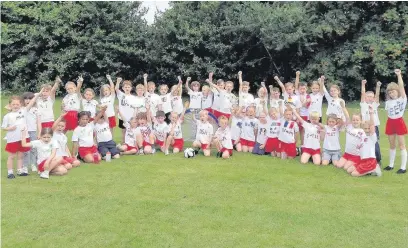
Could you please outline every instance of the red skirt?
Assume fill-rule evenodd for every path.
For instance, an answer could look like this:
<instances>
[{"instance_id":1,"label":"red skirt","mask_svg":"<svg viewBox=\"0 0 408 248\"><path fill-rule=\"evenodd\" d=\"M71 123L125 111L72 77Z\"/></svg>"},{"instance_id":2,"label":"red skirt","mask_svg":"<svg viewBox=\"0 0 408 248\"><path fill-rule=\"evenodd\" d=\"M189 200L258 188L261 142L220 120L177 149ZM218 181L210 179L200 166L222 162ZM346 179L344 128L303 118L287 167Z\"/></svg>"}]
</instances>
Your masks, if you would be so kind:
<instances>
[{"instance_id":1,"label":"red skirt","mask_svg":"<svg viewBox=\"0 0 408 248\"><path fill-rule=\"evenodd\" d=\"M66 124L65 131L70 131L75 129L78 125L78 112L76 111L68 111L64 117L65 121L66 119Z\"/></svg>"},{"instance_id":2,"label":"red skirt","mask_svg":"<svg viewBox=\"0 0 408 248\"><path fill-rule=\"evenodd\" d=\"M38 171L41 172L42 172L46 169L44 167L46 160L44 160L39 164L38 165Z\"/></svg>"},{"instance_id":3,"label":"red skirt","mask_svg":"<svg viewBox=\"0 0 408 248\"><path fill-rule=\"evenodd\" d=\"M359 163L360 163L361 159L360 160L360 156L354 155L352 155L348 153L344 153L343 158L346 160L353 162L354 164L355 165Z\"/></svg>"},{"instance_id":4,"label":"red skirt","mask_svg":"<svg viewBox=\"0 0 408 248\"><path fill-rule=\"evenodd\" d=\"M63 165L67 164L71 164L77 159L70 157L64 156L62 157L63 159L62 163Z\"/></svg>"},{"instance_id":5,"label":"red skirt","mask_svg":"<svg viewBox=\"0 0 408 248\"><path fill-rule=\"evenodd\" d=\"M288 157L296 157L297 154L296 149L296 143L290 143L280 142L280 146L279 151L281 153L285 152Z\"/></svg>"},{"instance_id":6,"label":"red skirt","mask_svg":"<svg viewBox=\"0 0 408 248\"><path fill-rule=\"evenodd\" d=\"M401 116L401 118L395 119L388 118L386 123L386 127L385 131L386 135L404 135L408 133L407 130L407 128L404 120Z\"/></svg>"},{"instance_id":7,"label":"red skirt","mask_svg":"<svg viewBox=\"0 0 408 248\"><path fill-rule=\"evenodd\" d=\"M279 143L280 143L277 137L275 138L268 138L265 144L265 149L264 147L265 152L269 153L274 152L278 152L279 150Z\"/></svg>"},{"instance_id":8,"label":"red skirt","mask_svg":"<svg viewBox=\"0 0 408 248\"><path fill-rule=\"evenodd\" d=\"M182 138L180 139L174 139L174 144L172 145L174 149L175 148L176 148L180 150L180 152L183 148L184 144L184 140Z\"/></svg>"},{"instance_id":9,"label":"red skirt","mask_svg":"<svg viewBox=\"0 0 408 248\"><path fill-rule=\"evenodd\" d=\"M116 121L115 116L110 116L112 117L108 117L109 123L109 127L112 128L116 127L117 123L116 125Z\"/></svg>"},{"instance_id":10,"label":"red skirt","mask_svg":"<svg viewBox=\"0 0 408 248\"><path fill-rule=\"evenodd\" d=\"M220 151L221 155L222 154L226 151L228 151L228 152L231 157L233 153L233 149L222 148Z\"/></svg>"},{"instance_id":11,"label":"red skirt","mask_svg":"<svg viewBox=\"0 0 408 248\"><path fill-rule=\"evenodd\" d=\"M52 122L42 122L41 125L43 129L46 128L52 128L52 127L54 123L54 121L50 121Z\"/></svg>"},{"instance_id":12,"label":"red skirt","mask_svg":"<svg viewBox=\"0 0 408 248\"><path fill-rule=\"evenodd\" d=\"M255 145L255 141L251 141L241 138L240 139L241 146L254 147Z\"/></svg>"},{"instance_id":13,"label":"red skirt","mask_svg":"<svg viewBox=\"0 0 408 248\"><path fill-rule=\"evenodd\" d=\"M201 149L204 150L210 149L210 145L208 144L201 144Z\"/></svg>"},{"instance_id":14,"label":"red skirt","mask_svg":"<svg viewBox=\"0 0 408 248\"><path fill-rule=\"evenodd\" d=\"M31 148L29 147L23 147L21 141L17 141L15 142L7 143L5 149L8 152L14 154L18 152L26 152L30 151ZM26 142L29 143L30 141L30 139L28 138L26 138Z\"/></svg>"},{"instance_id":15,"label":"red skirt","mask_svg":"<svg viewBox=\"0 0 408 248\"><path fill-rule=\"evenodd\" d=\"M311 155L312 156L316 155L320 155L321 153L320 149L312 149L303 147L302 149L302 153L307 153Z\"/></svg>"},{"instance_id":16,"label":"red skirt","mask_svg":"<svg viewBox=\"0 0 408 248\"><path fill-rule=\"evenodd\" d=\"M164 145L164 141L159 141L161 140L156 139L155 143L161 147L165 146Z\"/></svg>"},{"instance_id":17,"label":"red skirt","mask_svg":"<svg viewBox=\"0 0 408 248\"><path fill-rule=\"evenodd\" d=\"M85 158L85 156L89 154L93 154L98 152L96 146L91 146L93 147L79 147L78 152L81 158Z\"/></svg>"},{"instance_id":18,"label":"red skirt","mask_svg":"<svg viewBox=\"0 0 408 248\"><path fill-rule=\"evenodd\" d=\"M365 159L361 159L359 163L354 165L354 166L356 170L359 174L365 174L372 171L376 169L377 163L377 162L376 158L367 158Z\"/></svg>"}]
</instances>

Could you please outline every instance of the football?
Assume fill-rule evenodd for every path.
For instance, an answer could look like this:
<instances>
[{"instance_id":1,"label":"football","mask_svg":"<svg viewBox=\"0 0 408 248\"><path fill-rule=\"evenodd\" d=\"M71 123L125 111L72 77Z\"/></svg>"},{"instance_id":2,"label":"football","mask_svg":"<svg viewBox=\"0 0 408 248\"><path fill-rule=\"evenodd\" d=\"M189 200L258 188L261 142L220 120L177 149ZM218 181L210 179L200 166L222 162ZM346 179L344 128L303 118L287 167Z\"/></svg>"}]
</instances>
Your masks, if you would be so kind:
<instances>
[{"instance_id":1,"label":"football","mask_svg":"<svg viewBox=\"0 0 408 248\"><path fill-rule=\"evenodd\" d=\"M190 148L188 148L184 150L184 154L185 158L193 158L195 155L194 149Z\"/></svg>"}]
</instances>

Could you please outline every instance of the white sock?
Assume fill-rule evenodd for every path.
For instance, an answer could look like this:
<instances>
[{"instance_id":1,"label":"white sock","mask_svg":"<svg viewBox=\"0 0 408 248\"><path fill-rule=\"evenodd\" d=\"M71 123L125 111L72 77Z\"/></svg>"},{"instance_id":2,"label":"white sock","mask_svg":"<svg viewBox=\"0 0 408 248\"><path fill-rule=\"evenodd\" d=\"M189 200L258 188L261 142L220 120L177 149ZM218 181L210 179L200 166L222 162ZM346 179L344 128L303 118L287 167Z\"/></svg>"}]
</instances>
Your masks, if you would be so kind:
<instances>
[{"instance_id":1,"label":"white sock","mask_svg":"<svg viewBox=\"0 0 408 248\"><path fill-rule=\"evenodd\" d=\"M390 161L389 166L393 168L394 166L395 159L396 153L396 149L390 149L389 152L390 157Z\"/></svg>"},{"instance_id":2,"label":"white sock","mask_svg":"<svg viewBox=\"0 0 408 248\"><path fill-rule=\"evenodd\" d=\"M401 168L402 170L406 170L407 162L407 151L408 150L405 149L401 150Z\"/></svg>"},{"instance_id":3,"label":"white sock","mask_svg":"<svg viewBox=\"0 0 408 248\"><path fill-rule=\"evenodd\" d=\"M20 174L24 171L22 170L24 169L20 168L18 169L17 170L17 174Z\"/></svg>"},{"instance_id":4,"label":"white sock","mask_svg":"<svg viewBox=\"0 0 408 248\"><path fill-rule=\"evenodd\" d=\"M8 175L13 174L14 174L13 170L11 169L12 170L8 170Z\"/></svg>"}]
</instances>

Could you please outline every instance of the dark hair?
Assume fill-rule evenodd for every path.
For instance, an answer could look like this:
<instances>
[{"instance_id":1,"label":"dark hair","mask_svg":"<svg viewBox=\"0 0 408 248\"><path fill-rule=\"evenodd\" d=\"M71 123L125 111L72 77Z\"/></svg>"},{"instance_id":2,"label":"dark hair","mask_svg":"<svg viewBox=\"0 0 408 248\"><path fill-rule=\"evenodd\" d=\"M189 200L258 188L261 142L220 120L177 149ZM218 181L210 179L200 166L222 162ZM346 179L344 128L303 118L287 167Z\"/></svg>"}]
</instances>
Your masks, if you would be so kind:
<instances>
[{"instance_id":1,"label":"dark hair","mask_svg":"<svg viewBox=\"0 0 408 248\"><path fill-rule=\"evenodd\" d=\"M52 136L53 135L53 131L52 128L43 128L41 131L40 136L42 136L48 134Z\"/></svg>"},{"instance_id":2,"label":"dark hair","mask_svg":"<svg viewBox=\"0 0 408 248\"><path fill-rule=\"evenodd\" d=\"M35 97L34 93L30 92L26 92L22 94L22 98L23 100L27 99L31 99L30 100L34 98Z\"/></svg>"},{"instance_id":3,"label":"dark hair","mask_svg":"<svg viewBox=\"0 0 408 248\"><path fill-rule=\"evenodd\" d=\"M165 115L164 111L157 111L156 113L156 117L165 117Z\"/></svg>"},{"instance_id":4,"label":"dark hair","mask_svg":"<svg viewBox=\"0 0 408 248\"><path fill-rule=\"evenodd\" d=\"M87 118L91 118L91 114L90 111L82 111L78 113L78 121L82 116L86 116L85 115L89 117Z\"/></svg>"}]
</instances>

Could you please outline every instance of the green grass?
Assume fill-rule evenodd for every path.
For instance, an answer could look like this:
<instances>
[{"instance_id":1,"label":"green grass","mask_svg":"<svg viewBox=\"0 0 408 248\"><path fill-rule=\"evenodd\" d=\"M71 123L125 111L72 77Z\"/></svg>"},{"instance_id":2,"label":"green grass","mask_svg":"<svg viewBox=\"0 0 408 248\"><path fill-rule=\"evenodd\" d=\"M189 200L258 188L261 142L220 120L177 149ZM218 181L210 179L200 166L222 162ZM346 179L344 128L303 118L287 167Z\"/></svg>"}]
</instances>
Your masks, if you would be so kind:
<instances>
[{"instance_id":1,"label":"green grass","mask_svg":"<svg viewBox=\"0 0 408 248\"><path fill-rule=\"evenodd\" d=\"M150 156L128 156L114 162L97 165L84 165L71 171L65 177L52 177L48 180L42 180L36 175L10 180L6 179L6 156L2 141L2 247L332 247L380 247L408 247L408 220L407 175L398 175L394 172L385 172L383 177L352 178L343 171L329 167L319 167L312 165L302 165L297 161L283 161L269 157L235 153L231 159L225 161L214 157L186 159L179 155L165 156L161 153ZM381 136L381 145L384 163L388 161L388 144L385 136ZM384 133L385 112L381 109L381 132ZM400 157L398 152L395 167L399 167ZM120 141L118 128L114 138ZM2 99L2 108L6 103L7 99Z\"/></svg>"}]
</instances>

